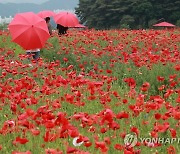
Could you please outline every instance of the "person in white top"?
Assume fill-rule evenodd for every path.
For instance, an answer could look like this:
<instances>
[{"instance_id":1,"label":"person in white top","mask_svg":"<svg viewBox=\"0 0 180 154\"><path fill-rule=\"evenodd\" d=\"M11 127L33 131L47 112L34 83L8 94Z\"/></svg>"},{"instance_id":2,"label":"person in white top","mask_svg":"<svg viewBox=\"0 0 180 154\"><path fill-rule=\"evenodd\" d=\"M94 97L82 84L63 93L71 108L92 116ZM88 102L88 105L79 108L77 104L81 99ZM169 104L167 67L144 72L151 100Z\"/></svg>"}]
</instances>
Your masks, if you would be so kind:
<instances>
[{"instance_id":1,"label":"person in white top","mask_svg":"<svg viewBox=\"0 0 180 154\"><path fill-rule=\"evenodd\" d=\"M34 60L38 60L40 56L40 49L38 48L36 49L30 50L26 50L27 55L28 55L32 56Z\"/></svg>"}]
</instances>

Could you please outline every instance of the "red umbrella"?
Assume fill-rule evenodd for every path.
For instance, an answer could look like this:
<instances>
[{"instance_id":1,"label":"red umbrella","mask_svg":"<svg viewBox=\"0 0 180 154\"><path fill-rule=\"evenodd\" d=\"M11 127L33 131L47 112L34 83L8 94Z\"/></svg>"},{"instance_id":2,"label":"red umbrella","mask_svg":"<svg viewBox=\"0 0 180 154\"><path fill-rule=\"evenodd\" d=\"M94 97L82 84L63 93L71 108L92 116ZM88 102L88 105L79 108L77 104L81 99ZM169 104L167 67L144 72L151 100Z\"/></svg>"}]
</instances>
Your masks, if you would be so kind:
<instances>
[{"instance_id":1,"label":"red umbrella","mask_svg":"<svg viewBox=\"0 0 180 154\"><path fill-rule=\"evenodd\" d=\"M18 44L22 47L27 50L31 49L42 48L49 37L50 37L46 22L44 22L46 21L32 12L25 12L27 13L22 13L16 14L13 20L12 21L9 25L9 29L12 36L12 41Z\"/></svg>"},{"instance_id":2,"label":"red umbrella","mask_svg":"<svg viewBox=\"0 0 180 154\"><path fill-rule=\"evenodd\" d=\"M77 28L85 28L87 27L81 24L78 24L74 27Z\"/></svg>"},{"instance_id":3,"label":"red umbrella","mask_svg":"<svg viewBox=\"0 0 180 154\"><path fill-rule=\"evenodd\" d=\"M65 27L74 27L78 24L79 24L78 18L77 18L75 14L68 12L61 12L59 13L54 16L54 20L56 23L61 25Z\"/></svg>"},{"instance_id":4,"label":"red umbrella","mask_svg":"<svg viewBox=\"0 0 180 154\"><path fill-rule=\"evenodd\" d=\"M49 16L54 16L56 14L52 11L48 10L43 10L45 11L41 11L38 13L36 14L42 18L51 17Z\"/></svg>"},{"instance_id":5,"label":"red umbrella","mask_svg":"<svg viewBox=\"0 0 180 154\"><path fill-rule=\"evenodd\" d=\"M176 26L172 24L167 22L163 22L153 25L155 27L174 27Z\"/></svg>"}]
</instances>

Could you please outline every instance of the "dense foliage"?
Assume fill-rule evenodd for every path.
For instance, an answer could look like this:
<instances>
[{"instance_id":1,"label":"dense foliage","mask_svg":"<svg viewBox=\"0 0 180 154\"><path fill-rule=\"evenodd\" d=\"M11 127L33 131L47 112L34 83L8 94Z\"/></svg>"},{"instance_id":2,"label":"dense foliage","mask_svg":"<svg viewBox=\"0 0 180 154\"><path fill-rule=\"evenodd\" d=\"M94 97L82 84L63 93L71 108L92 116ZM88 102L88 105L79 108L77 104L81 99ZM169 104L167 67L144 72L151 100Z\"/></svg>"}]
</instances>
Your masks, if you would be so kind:
<instances>
[{"instance_id":1,"label":"dense foliage","mask_svg":"<svg viewBox=\"0 0 180 154\"><path fill-rule=\"evenodd\" d=\"M164 18L163 19L174 24L178 24L179 23L180 11L180 1L178 0L125 0L127 1L121 0L115 0L111 1L107 0L79 0L79 5L76 9L76 13L80 18L81 21L87 25L87 26L92 27L99 29L103 29L116 28L122 27L129 28L127 27L134 28L145 28L149 27L160 19Z\"/></svg>"}]
</instances>

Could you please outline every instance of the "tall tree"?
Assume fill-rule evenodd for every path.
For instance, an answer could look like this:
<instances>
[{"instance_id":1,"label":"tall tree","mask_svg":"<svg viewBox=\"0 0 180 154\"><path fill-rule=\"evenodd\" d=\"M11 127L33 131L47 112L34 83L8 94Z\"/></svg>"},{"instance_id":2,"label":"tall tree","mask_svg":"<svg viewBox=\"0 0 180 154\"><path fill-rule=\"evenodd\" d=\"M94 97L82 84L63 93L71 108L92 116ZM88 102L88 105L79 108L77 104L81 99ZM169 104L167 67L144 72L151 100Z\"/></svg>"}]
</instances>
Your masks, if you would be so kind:
<instances>
[{"instance_id":1,"label":"tall tree","mask_svg":"<svg viewBox=\"0 0 180 154\"><path fill-rule=\"evenodd\" d=\"M147 28L150 21L154 21L158 20L162 18L173 23L177 22L179 20L180 14L179 7L180 9L180 1L178 0L115 0L111 1L107 0L79 0L79 7L76 8L76 13L79 17L81 21L91 28L93 27L99 29L119 28L122 24L125 24L130 26L130 28Z\"/></svg>"},{"instance_id":2,"label":"tall tree","mask_svg":"<svg viewBox=\"0 0 180 154\"><path fill-rule=\"evenodd\" d=\"M180 19L180 1L178 0L157 0L159 1L155 0L148 0L152 3L153 7L153 17L158 20L159 19L164 18L164 20L171 22L175 24L178 19Z\"/></svg>"}]
</instances>

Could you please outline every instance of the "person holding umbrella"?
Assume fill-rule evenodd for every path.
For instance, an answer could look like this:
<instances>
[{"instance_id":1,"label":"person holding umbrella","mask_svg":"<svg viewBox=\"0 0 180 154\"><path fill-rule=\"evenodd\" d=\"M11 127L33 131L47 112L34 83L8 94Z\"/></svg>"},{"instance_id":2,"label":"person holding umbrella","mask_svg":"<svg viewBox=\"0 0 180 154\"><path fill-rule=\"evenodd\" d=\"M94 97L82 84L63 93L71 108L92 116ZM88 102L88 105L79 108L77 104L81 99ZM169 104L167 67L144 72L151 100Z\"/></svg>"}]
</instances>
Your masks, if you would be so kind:
<instances>
[{"instance_id":1,"label":"person holding umbrella","mask_svg":"<svg viewBox=\"0 0 180 154\"><path fill-rule=\"evenodd\" d=\"M31 55L34 60L38 60L40 55L40 49L44 47L47 40L49 39L50 35L45 20L40 17L32 12L24 12L26 13L22 13L16 14L14 18L11 22L8 27L11 35L12 37L12 41L16 43L22 47L26 52L26 54Z\"/></svg>"},{"instance_id":2,"label":"person holding umbrella","mask_svg":"<svg viewBox=\"0 0 180 154\"><path fill-rule=\"evenodd\" d=\"M78 23L79 25L78 17L77 19L76 15L70 12L62 11L64 12L61 12L53 16L54 17L54 21L55 21L57 25L58 33L59 35L66 34L66 33L68 29L68 28L73 27L75 27Z\"/></svg>"},{"instance_id":3,"label":"person holding umbrella","mask_svg":"<svg viewBox=\"0 0 180 154\"><path fill-rule=\"evenodd\" d=\"M52 27L50 23L50 17L55 15L55 13L53 11L49 10L42 10L44 11L39 11L41 12L37 13L38 16L44 19L45 19L49 32L50 35L52 35Z\"/></svg>"},{"instance_id":4,"label":"person holding umbrella","mask_svg":"<svg viewBox=\"0 0 180 154\"><path fill-rule=\"evenodd\" d=\"M45 19L49 32L50 35L52 35L52 27L50 23L50 17L46 17Z\"/></svg>"}]
</instances>

